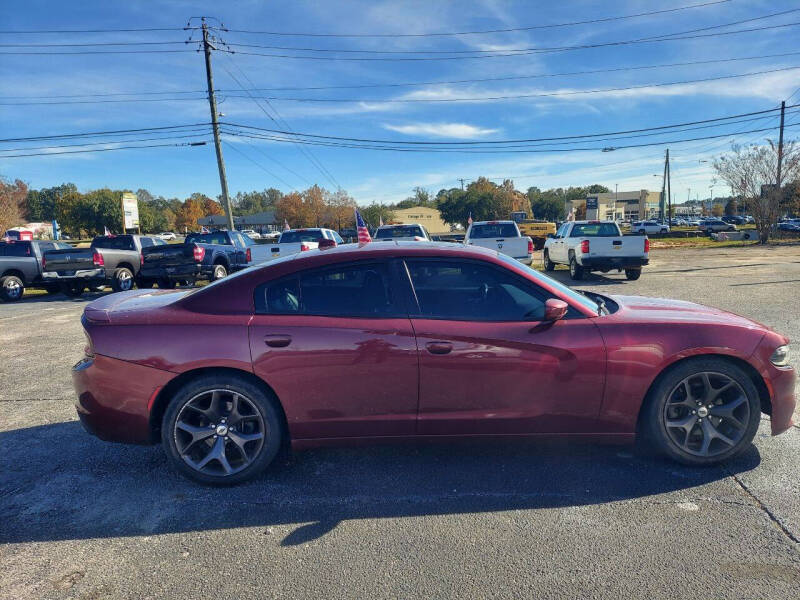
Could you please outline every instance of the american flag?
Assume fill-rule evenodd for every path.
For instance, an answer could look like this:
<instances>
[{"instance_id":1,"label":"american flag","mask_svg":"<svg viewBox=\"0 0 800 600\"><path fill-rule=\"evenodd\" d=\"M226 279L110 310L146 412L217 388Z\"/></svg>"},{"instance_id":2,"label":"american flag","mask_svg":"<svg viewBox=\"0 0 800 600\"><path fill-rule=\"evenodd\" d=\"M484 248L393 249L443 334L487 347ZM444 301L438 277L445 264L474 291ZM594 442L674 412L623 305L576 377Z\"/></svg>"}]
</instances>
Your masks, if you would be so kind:
<instances>
[{"instance_id":1,"label":"american flag","mask_svg":"<svg viewBox=\"0 0 800 600\"><path fill-rule=\"evenodd\" d=\"M382 215L379 215L379 226L383 226L384 224L383 220L382 219Z\"/></svg>"},{"instance_id":2,"label":"american flag","mask_svg":"<svg viewBox=\"0 0 800 600\"><path fill-rule=\"evenodd\" d=\"M288 223L288 220L285 219L284 224L283 230L286 231L290 230L291 229Z\"/></svg>"},{"instance_id":3,"label":"american flag","mask_svg":"<svg viewBox=\"0 0 800 600\"><path fill-rule=\"evenodd\" d=\"M470 225L474 222L473 221L471 214L471 210L469 213L468 219L467 221L468 225Z\"/></svg>"},{"instance_id":4,"label":"american flag","mask_svg":"<svg viewBox=\"0 0 800 600\"><path fill-rule=\"evenodd\" d=\"M205 234L210 233L210 231L206 226L202 226L200 232L201 234Z\"/></svg>"},{"instance_id":5,"label":"american flag","mask_svg":"<svg viewBox=\"0 0 800 600\"><path fill-rule=\"evenodd\" d=\"M106 227L104 227L104 236L110 236L112 235L108 228Z\"/></svg>"},{"instance_id":6,"label":"american flag","mask_svg":"<svg viewBox=\"0 0 800 600\"><path fill-rule=\"evenodd\" d=\"M360 214L357 209L354 209L357 229L357 233L358 243L362 244L371 242L372 240L365 222Z\"/></svg>"}]
</instances>

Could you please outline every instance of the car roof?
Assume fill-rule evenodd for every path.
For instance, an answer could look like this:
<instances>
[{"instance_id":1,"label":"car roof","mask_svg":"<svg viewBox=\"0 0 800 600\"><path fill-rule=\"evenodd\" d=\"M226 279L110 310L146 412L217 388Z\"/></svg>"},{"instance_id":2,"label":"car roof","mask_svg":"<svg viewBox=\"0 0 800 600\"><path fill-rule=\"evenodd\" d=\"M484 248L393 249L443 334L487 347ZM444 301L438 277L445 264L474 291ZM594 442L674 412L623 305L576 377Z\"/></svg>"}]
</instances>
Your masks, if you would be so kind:
<instances>
[{"instance_id":1,"label":"car roof","mask_svg":"<svg viewBox=\"0 0 800 600\"><path fill-rule=\"evenodd\" d=\"M378 227L378 229L385 229L401 227L421 226L420 224L416 223L404 223L402 224L385 224Z\"/></svg>"},{"instance_id":2,"label":"car roof","mask_svg":"<svg viewBox=\"0 0 800 600\"><path fill-rule=\"evenodd\" d=\"M484 221L473 221L472 226L478 225L489 224L502 224L515 223L515 221L511 220L488 220Z\"/></svg>"}]
</instances>

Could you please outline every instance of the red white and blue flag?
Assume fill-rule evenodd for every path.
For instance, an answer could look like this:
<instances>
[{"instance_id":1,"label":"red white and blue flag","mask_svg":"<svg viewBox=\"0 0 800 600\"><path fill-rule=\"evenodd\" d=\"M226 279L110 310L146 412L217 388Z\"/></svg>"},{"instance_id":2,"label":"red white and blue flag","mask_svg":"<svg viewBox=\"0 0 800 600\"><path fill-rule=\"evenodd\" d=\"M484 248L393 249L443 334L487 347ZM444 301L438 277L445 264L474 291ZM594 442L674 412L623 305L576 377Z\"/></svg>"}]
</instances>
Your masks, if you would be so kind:
<instances>
[{"instance_id":1,"label":"red white and blue flag","mask_svg":"<svg viewBox=\"0 0 800 600\"><path fill-rule=\"evenodd\" d=\"M357 209L354 209L356 223L358 243L362 244L371 242L372 240L365 222L360 214Z\"/></svg>"},{"instance_id":2,"label":"red white and blue flag","mask_svg":"<svg viewBox=\"0 0 800 600\"><path fill-rule=\"evenodd\" d=\"M468 225L472 225L473 221L471 214L471 210L469 213L468 219L467 221Z\"/></svg>"},{"instance_id":3,"label":"red white and blue flag","mask_svg":"<svg viewBox=\"0 0 800 600\"><path fill-rule=\"evenodd\" d=\"M288 220L286 219L285 218L283 230L286 231L290 230L291 229L288 223Z\"/></svg>"}]
</instances>

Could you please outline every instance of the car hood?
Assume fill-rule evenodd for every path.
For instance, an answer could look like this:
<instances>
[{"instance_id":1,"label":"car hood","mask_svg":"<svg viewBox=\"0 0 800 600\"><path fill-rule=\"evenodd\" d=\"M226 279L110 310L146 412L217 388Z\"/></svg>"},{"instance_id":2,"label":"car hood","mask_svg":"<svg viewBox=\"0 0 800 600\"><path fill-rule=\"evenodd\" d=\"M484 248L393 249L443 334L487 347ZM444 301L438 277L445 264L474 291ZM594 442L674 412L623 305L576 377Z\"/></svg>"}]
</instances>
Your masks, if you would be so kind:
<instances>
[{"instance_id":1,"label":"car hood","mask_svg":"<svg viewBox=\"0 0 800 600\"><path fill-rule=\"evenodd\" d=\"M619 309L615 314L626 320L658 323L679 322L705 324L729 325L769 331L770 328L758 322L724 310L692 302L672 299L637 296L614 295L609 297L619 305Z\"/></svg>"}]
</instances>

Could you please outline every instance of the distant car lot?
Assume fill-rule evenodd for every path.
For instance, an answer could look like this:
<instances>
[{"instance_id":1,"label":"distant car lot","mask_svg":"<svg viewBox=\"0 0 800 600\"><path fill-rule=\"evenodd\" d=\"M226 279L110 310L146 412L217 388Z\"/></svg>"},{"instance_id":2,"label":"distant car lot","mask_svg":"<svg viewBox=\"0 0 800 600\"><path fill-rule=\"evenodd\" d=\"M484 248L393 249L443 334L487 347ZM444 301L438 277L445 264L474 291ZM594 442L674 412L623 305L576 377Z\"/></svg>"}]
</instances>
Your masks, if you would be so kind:
<instances>
[{"instance_id":1,"label":"distant car lot","mask_svg":"<svg viewBox=\"0 0 800 600\"><path fill-rule=\"evenodd\" d=\"M800 582L797 541L800 537L800 428L771 439L763 425L754 450L726 468L689 469L637 455L626 448L548 444L477 444L318 450L295 454L270 474L248 485L228 490L201 488L169 474L160 449L107 445L86 435L75 421L69 368L81 355L84 342L78 318L87 301L99 295L72 300L59 296L34 296L0 307L4 385L0 391L0 503L4 568L0 573L0 597L196 597L200 595L318 597L335 588L343 598L423 595L444 597L585 596L672 598L675 580L696 596L792 598ZM646 278L631 282L615 275L592 274L575 286L615 294L664 295L718 306L769 324L792 338L793 364L798 367L800 324L797 320L797 288L800 281L800 246L653 251ZM550 274L572 285L565 269Z\"/></svg>"}]
</instances>

